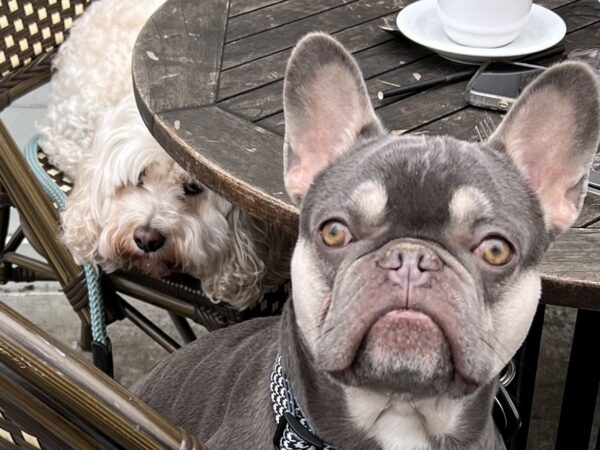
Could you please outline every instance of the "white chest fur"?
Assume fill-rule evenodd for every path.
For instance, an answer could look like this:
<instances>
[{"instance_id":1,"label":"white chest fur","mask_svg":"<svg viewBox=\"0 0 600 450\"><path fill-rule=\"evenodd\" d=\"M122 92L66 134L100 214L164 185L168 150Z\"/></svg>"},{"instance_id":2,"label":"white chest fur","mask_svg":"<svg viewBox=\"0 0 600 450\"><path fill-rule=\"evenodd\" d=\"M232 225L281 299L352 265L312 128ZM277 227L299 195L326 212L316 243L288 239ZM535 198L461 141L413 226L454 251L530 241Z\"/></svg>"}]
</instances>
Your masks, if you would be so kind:
<instances>
[{"instance_id":1,"label":"white chest fur","mask_svg":"<svg viewBox=\"0 0 600 450\"><path fill-rule=\"evenodd\" d=\"M355 388L346 388L345 392L349 412L357 426L364 430L368 436L376 440L384 450L426 450L431 448L431 438L440 438L455 431L459 425L460 412L464 409L462 401L442 397L414 402L397 399L363 389Z\"/></svg>"}]
</instances>

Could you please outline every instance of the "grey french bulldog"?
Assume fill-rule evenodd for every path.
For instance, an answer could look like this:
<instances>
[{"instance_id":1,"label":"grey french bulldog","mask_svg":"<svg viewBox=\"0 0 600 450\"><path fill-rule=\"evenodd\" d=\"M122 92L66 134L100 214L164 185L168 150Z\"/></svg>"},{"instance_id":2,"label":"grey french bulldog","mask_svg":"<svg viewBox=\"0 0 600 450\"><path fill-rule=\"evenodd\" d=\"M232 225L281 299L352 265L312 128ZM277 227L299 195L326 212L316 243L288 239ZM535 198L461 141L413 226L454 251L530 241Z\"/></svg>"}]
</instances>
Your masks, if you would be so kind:
<instances>
[{"instance_id":1,"label":"grey french bulldog","mask_svg":"<svg viewBox=\"0 0 600 450\"><path fill-rule=\"evenodd\" d=\"M325 443L324 449L500 449L505 447L490 415L499 373L525 339L540 297L539 263L552 241L576 220L586 191L587 173L599 142L600 96L596 79L589 69L578 63L560 64L546 71L522 95L493 136L485 143L464 142L445 136L393 136L387 133L373 111L359 67L350 55L334 38L316 32L300 40L289 61L284 85L285 137L285 184L291 198L300 208L299 235L292 262L292 295L281 317L254 320L209 334L167 358L138 387L139 396L173 422L194 434L211 449L272 449L277 426L271 396L271 378L278 355L293 396L313 434Z\"/></svg>"}]
</instances>

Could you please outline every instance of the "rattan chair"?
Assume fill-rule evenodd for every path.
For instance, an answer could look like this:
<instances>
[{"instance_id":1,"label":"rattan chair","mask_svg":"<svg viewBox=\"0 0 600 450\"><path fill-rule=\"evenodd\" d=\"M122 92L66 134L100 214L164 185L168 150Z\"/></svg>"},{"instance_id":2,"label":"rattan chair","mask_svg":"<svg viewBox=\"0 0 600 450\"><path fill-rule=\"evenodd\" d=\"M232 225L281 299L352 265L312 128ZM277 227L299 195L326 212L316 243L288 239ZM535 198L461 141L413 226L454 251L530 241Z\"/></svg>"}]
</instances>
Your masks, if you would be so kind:
<instances>
[{"instance_id":1,"label":"rattan chair","mask_svg":"<svg viewBox=\"0 0 600 450\"><path fill-rule=\"evenodd\" d=\"M58 450L111 449L149 449L200 450L204 448L198 441L183 430L175 427L117 383L94 367L70 349L41 330L4 304L0 302L0 449L54 449Z\"/></svg>"},{"instance_id":2,"label":"rattan chair","mask_svg":"<svg viewBox=\"0 0 600 450\"><path fill-rule=\"evenodd\" d=\"M59 218L55 207L40 185L6 127L0 120L0 283L42 280L58 280L73 308L81 319L81 346L89 350L91 341L90 328L89 297L83 269L74 262L69 252L59 241ZM50 80L52 57L65 38L74 20L90 4L91 0L0 0L0 112L22 95ZM233 324L251 317L274 314L279 310L286 296L285 289L267 296L255 307L242 313L226 305L215 305L203 295L198 280L182 277L169 280L156 280L137 273L118 273L102 277L102 288L108 322L128 318L167 350L172 351L179 347L178 343L125 301L120 294L126 294L167 310L173 319L183 341L187 342L195 338L186 318L192 319L211 330ZM18 249L25 237L46 260L45 264L19 253ZM18 209L21 225L8 241L7 239L11 207ZM70 183L58 171L46 164L41 148L38 155L47 173L62 185Z\"/></svg>"}]
</instances>

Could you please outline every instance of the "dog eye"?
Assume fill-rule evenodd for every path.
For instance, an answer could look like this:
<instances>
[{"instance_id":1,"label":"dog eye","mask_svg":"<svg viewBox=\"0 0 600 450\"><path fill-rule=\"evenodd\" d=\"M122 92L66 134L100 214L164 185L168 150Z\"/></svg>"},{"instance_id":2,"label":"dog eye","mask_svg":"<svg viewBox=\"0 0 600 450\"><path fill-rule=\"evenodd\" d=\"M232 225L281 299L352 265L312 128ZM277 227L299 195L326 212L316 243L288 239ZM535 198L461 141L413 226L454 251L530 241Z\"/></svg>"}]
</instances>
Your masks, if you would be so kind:
<instances>
[{"instance_id":1,"label":"dog eye","mask_svg":"<svg viewBox=\"0 0 600 450\"><path fill-rule=\"evenodd\" d=\"M137 183L137 187L141 187L144 185L143 178L146 174L146 170L143 170L139 175Z\"/></svg>"},{"instance_id":2,"label":"dog eye","mask_svg":"<svg viewBox=\"0 0 600 450\"><path fill-rule=\"evenodd\" d=\"M495 266L500 266L509 262L513 254L512 246L505 240L498 237L486 239L475 249L474 254L482 259L489 264Z\"/></svg>"},{"instance_id":3,"label":"dog eye","mask_svg":"<svg viewBox=\"0 0 600 450\"><path fill-rule=\"evenodd\" d=\"M200 184L196 183L187 183L183 185L183 187L185 195L190 196L194 196L198 195L203 192L203 188Z\"/></svg>"},{"instance_id":4,"label":"dog eye","mask_svg":"<svg viewBox=\"0 0 600 450\"><path fill-rule=\"evenodd\" d=\"M346 245L351 241L352 237L351 233L345 225L337 221L333 220L332 221L326 222L321 229L321 236L323 243L329 247L338 248L342 247Z\"/></svg>"}]
</instances>

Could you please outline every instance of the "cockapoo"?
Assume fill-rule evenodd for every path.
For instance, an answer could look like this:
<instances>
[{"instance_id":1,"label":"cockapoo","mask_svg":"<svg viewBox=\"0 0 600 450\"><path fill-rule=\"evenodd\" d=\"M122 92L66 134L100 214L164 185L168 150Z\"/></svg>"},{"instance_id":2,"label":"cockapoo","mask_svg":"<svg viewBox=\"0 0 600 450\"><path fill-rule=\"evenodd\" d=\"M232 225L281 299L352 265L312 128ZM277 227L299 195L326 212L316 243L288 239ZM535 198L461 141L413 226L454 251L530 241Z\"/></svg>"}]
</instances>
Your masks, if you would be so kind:
<instances>
[{"instance_id":1,"label":"cockapoo","mask_svg":"<svg viewBox=\"0 0 600 450\"><path fill-rule=\"evenodd\" d=\"M47 119L39 127L40 145L53 164L73 178L75 185L62 216L63 240L78 263L92 263L109 272L119 269L137 269L155 277L163 277L175 272L184 272L201 279L203 290L212 301L229 303L241 309L251 306L267 292L274 290L289 278L289 260L290 238L266 224L251 217L205 187L177 165L152 137L141 119L132 94L131 58L135 40L144 23L162 2L157 0L138 0L134 2L103 0L90 6L75 23L55 59Z\"/></svg>"}]
</instances>

